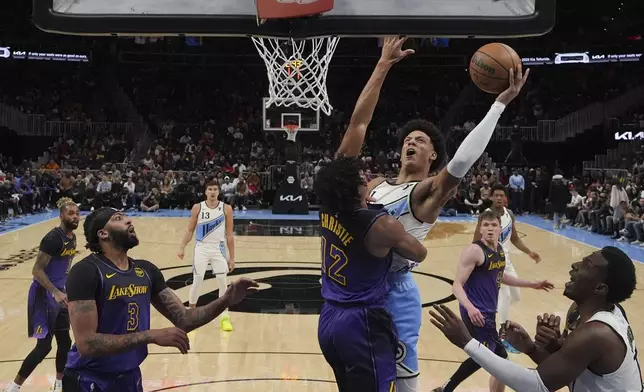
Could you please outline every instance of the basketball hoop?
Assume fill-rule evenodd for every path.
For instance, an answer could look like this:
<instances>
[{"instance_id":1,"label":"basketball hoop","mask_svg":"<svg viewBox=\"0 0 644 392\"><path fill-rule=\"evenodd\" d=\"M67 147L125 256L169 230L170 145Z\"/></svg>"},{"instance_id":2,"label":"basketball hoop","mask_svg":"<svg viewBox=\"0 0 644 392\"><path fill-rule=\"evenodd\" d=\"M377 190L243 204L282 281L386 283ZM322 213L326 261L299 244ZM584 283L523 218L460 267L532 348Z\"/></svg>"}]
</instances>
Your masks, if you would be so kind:
<instances>
[{"instance_id":1,"label":"basketball hoop","mask_svg":"<svg viewBox=\"0 0 644 392\"><path fill-rule=\"evenodd\" d=\"M274 105L288 107L294 105L304 108L323 111L326 115L330 115L333 108L329 101L326 84L328 68L339 41L339 37L326 36L311 38L301 39L270 37L251 37L256 48L266 65L269 84L269 99L267 103L267 107Z\"/></svg>"},{"instance_id":2,"label":"basketball hoop","mask_svg":"<svg viewBox=\"0 0 644 392\"><path fill-rule=\"evenodd\" d=\"M299 126L295 125L287 124L289 125L284 125L284 130L286 131L287 135L287 140L292 142L296 142L296 136L299 130Z\"/></svg>"}]
</instances>

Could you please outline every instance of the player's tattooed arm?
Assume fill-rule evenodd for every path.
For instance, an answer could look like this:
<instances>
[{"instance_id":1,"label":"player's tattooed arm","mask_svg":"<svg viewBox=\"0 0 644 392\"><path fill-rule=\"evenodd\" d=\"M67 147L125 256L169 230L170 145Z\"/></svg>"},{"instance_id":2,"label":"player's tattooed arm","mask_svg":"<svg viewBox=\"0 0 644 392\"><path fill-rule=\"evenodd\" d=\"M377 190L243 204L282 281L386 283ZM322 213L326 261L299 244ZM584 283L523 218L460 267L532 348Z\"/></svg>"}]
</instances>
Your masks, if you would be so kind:
<instances>
[{"instance_id":1,"label":"player's tattooed arm","mask_svg":"<svg viewBox=\"0 0 644 392\"><path fill-rule=\"evenodd\" d=\"M139 332L122 335L113 335L97 333L98 321L98 316L96 304L95 300L82 300L69 302L69 309L70 321L74 337L75 343L79 353L83 357L91 357L111 355L128 351L135 347L153 342L152 335L150 331Z\"/></svg>"},{"instance_id":2,"label":"player's tattooed arm","mask_svg":"<svg viewBox=\"0 0 644 392\"><path fill-rule=\"evenodd\" d=\"M414 53L412 49L403 50L402 47L408 38L395 36L393 37L386 37L383 44L381 57L375 69L360 95L357 102L348 127L340 146L335 156L358 156L360 154L365 137L367 128L371 121L377 104L384 81L389 71L393 65L408 56Z\"/></svg>"},{"instance_id":3,"label":"player's tattooed arm","mask_svg":"<svg viewBox=\"0 0 644 392\"><path fill-rule=\"evenodd\" d=\"M52 256L42 251L39 251L34 265L32 270L32 274L35 279L49 292L53 294L61 291L57 288L56 288L47 276L45 272L45 269L48 265L52 257Z\"/></svg>"},{"instance_id":4,"label":"player's tattooed arm","mask_svg":"<svg viewBox=\"0 0 644 392\"><path fill-rule=\"evenodd\" d=\"M186 332L189 332L206 324L213 320L220 314L230 305L230 298L225 294L207 305L191 309L187 309L171 288L166 288L153 297L152 304L159 312L176 326Z\"/></svg>"}]
</instances>

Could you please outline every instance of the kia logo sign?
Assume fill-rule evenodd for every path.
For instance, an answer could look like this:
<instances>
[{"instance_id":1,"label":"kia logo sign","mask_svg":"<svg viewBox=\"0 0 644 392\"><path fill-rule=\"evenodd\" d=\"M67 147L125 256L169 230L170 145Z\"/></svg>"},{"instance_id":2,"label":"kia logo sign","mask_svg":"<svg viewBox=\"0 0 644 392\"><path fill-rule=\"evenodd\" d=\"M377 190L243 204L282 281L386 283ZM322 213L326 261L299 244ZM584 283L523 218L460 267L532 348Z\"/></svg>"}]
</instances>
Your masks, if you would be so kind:
<instances>
[{"instance_id":1,"label":"kia logo sign","mask_svg":"<svg viewBox=\"0 0 644 392\"><path fill-rule=\"evenodd\" d=\"M634 134L633 132L629 131L621 133L615 131L615 140L644 140L644 132L641 131Z\"/></svg>"},{"instance_id":2,"label":"kia logo sign","mask_svg":"<svg viewBox=\"0 0 644 392\"><path fill-rule=\"evenodd\" d=\"M293 202L299 201L299 202L303 201L303 199L302 195L297 196L289 195L283 196L285 195L281 195L280 197L280 201L284 201Z\"/></svg>"},{"instance_id":3,"label":"kia logo sign","mask_svg":"<svg viewBox=\"0 0 644 392\"><path fill-rule=\"evenodd\" d=\"M0 47L0 58L4 58L6 59L11 57L11 52L10 47Z\"/></svg>"}]
</instances>

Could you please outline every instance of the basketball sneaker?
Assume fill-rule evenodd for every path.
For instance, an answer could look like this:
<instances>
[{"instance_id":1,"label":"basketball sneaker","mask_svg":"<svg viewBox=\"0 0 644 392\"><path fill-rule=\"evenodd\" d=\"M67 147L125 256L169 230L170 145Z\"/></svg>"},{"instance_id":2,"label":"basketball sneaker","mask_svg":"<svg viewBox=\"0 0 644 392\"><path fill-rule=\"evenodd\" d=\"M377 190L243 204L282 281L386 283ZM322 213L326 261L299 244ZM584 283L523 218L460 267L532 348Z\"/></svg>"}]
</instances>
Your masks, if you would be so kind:
<instances>
[{"instance_id":1,"label":"basketball sneaker","mask_svg":"<svg viewBox=\"0 0 644 392\"><path fill-rule=\"evenodd\" d=\"M230 317L228 316L224 316L221 320L221 330L224 331L229 332L234 330L230 321Z\"/></svg>"}]
</instances>

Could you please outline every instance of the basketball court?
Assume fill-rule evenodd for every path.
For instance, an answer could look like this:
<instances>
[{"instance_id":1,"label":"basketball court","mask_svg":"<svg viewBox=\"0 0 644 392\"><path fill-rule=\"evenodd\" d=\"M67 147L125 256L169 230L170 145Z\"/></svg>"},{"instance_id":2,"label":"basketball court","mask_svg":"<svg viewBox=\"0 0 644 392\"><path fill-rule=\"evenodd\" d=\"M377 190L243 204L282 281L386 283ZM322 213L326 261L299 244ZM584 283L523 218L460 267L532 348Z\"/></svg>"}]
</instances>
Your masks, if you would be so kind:
<instances>
[{"instance_id":1,"label":"basketball court","mask_svg":"<svg viewBox=\"0 0 644 392\"><path fill-rule=\"evenodd\" d=\"M321 354L317 342L317 322L320 305L320 243L316 215L275 215L261 210L236 214L236 268L231 279L246 276L261 282L261 290L232 309L233 332L221 332L217 321L191 333L191 351L186 357L174 350L150 346L150 355L142 366L145 391L296 391L329 392L337 390L332 373ZM420 391L430 391L452 374L465 357L464 353L450 344L429 322L427 307L434 303L446 303L455 311L458 303L451 296L451 281L460 252L471 241L475 223L470 218L445 218L433 229L424 243L429 249L427 260L414 272L425 307L419 347L421 362ZM0 235L0 334L3 348L0 354L0 389L12 380L25 356L34 346L34 340L27 338L26 311L27 294L39 242L43 235L58 223L55 212L23 221ZM541 254L543 261L538 265L515 249L510 255L520 275L526 278L551 280L557 289L549 293L522 289L522 302L510 308L511 319L521 322L532 334L537 313L554 312L564 316L570 302L562 294L563 285L568 279L570 263L606 244L617 242L576 229L567 229L554 233L547 229L551 223L535 217L521 217L517 229L531 248ZM130 252L135 257L148 259L160 267L168 283L183 300L187 302L191 279L192 245L187 246L185 261L179 261L175 255L186 226L189 211L166 211L149 215L136 212L133 219L141 244ZM47 391L54 379L54 349L23 387L24 392ZM644 335L644 317L640 310L644 304L641 290L637 290L633 298L625 304L636 338ZM458 390L469 391L486 391L488 375L481 370ZM216 298L217 282L208 275L202 289L201 305ZM644 251L637 247L619 244L635 259L644 260ZM88 255L81 229L78 235L79 252L75 262ZM156 329L170 324L153 309L152 324ZM531 361L523 356L511 355L512 360L532 366ZM638 278L644 279L644 267L637 262Z\"/></svg>"}]
</instances>

